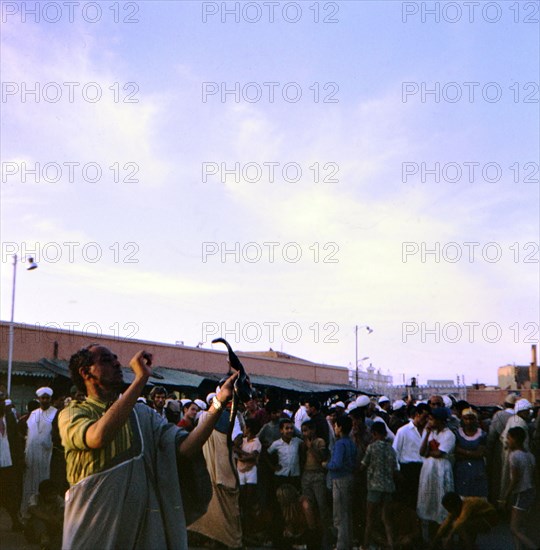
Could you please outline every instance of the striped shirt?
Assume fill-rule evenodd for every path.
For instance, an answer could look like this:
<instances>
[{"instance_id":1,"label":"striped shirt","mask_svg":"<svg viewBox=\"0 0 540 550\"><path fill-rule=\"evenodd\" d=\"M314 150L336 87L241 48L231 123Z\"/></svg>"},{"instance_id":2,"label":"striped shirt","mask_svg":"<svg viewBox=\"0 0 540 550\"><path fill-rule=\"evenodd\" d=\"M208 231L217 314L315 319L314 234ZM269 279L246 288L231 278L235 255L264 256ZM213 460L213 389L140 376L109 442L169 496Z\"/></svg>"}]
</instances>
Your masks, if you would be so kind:
<instances>
[{"instance_id":1,"label":"striped shirt","mask_svg":"<svg viewBox=\"0 0 540 550\"><path fill-rule=\"evenodd\" d=\"M66 468L67 479L71 485L75 484L92 474L98 473L106 470L117 456L129 450L132 444L132 431L128 420L117 433L114 439L104 447L99 449L90 449L86 443L86 432L90 426L100 419L111 404L88 397L85 402L71 401L68 407L62 410L59 415L58 424L63 446L65 450Z\"/></svg>"}]
</instances>

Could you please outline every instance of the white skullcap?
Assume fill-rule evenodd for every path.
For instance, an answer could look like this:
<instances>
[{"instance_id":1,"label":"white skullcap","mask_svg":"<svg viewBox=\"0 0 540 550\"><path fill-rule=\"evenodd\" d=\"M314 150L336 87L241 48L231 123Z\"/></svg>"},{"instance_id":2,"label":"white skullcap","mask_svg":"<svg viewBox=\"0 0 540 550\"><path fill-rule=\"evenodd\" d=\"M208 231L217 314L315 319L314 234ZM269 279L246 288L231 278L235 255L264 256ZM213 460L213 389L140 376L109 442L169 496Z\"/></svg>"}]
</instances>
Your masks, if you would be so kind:
<instances>
[{"instance_id":1,"label":"white skullcap","mask_svg":"<svg viewBox=\"0 0 540 550\"><path fill-rule=\"evenodd\" d=\"M180 400L182 408L183 407L186 405L186 404L194 402L192 400L187 398L184 398Z\"/></svg>"},{"instance_id":2,"label":"white skullcap","mask_svg":"<svg viewBox=\"0 0 540 550\"><path fill-rule=\"evenodd\" d=\"M145 398L141 396L137 398L137 402L143 403L146 404L147 402L146 398Z\"/></svg>"},{"instance_id":3,"label":"white skullcap","mask_svg":"<svg viewBox=\"0 0 540 550\"><path fill-rule=\"evenodd\" d=\"M356 403L356 407L364 407L369 405L370 401L369 397L366 395L362 395L358 396L355 402Z\"/></svg>"},{"instance_id":4,"label":"white skullcap","mask_svg":"<svg viewBox=\"0 0 540 550\"><path fill-rule=\"evenodd\" d=\"M338 407L345 408L345 403L344 405L343 401L339 401L334 404L334 407Z\"/></svg>"},{"instance_id":5,"label":"white skullcap","mask_svg":"<svg viewBox=\"0 0 540 550\"><path fill-rule=\"evenodd\" d=\"M357 408L358 408L357 402L353 401L347 406L346 411L348 413L349 413L353 410Z\"/></svg>"},{"instance_id":6,"label":"white skullcap","mask_svg":"<svg viewBox=\"0 0 540 550\"><path fill-rule=\"evenodd\" d=\"M213 397L217 395L216 393L209 393L206 398L207 405L208 404L212 401Z\"/></svg>"},{"instance_id":7,"label":"white skullcap","mask_svg":"<svg viewBox=\"0 0 540 550\"><path fill-rule=\"evenodd\" d=\"M12 405L12 400L8 398L8 399L5 400L5 405Z\"/></svg>"},{"instance_id":8,"label":"white skullcap","mask_svg":"<svg viewBox=\"0 0 540 550\"><path fill-rule=\"evenodd\" d=\"M406 402L400 399L398 400L397 400L393 403L392 408L394 410L398 410L406 406Z\"/></svg>"},{"instance_id":9,"label":"white skullcap","mask_svg":"<svg viewBox=\"0 0 540 550\"><path fill-rule=\"evenodd\" d=\"M292 413L291 411L287 409L283 409L283 411L282 411L288 418L292 418Z\"/></svg>"},{"instance_id":10,"label":"white skullcap","mask_svg":"<svg viewBox=\"0 0 540 550\"><path fill-rule=\"evenodd\" d=\"M207 409L207 405L203 400L199 399L195 399L194 402L201 410L205 410Z\"/></svg>"},{"instance_id":11,"label":"white skullcap","mask_svg":"<svg viewBox=\"0 0 540 550\"><path fill-rule=\"evenodd\" d=\"M445 395L442 396L442 397L444 404L445 407L447 408L451 408L453 404L452 401L449 396Z\"/></svg>"},{"instance_id":12,"label":"white skullcap","mask_svg":"<svg viewBox=\"0 0 540 550\"><path fill-rule=\"evenodd\" d=\"M385 402L390 402L390 399L386 396L381 396L378 400L378 404L381 404Z\"/></svg>"},{"instance_id":13,"label":"white skullcap","mask_svg":"<svg viewBox=\"0 0 540 550\"><path fill-rule=\"evenodd\" d=\"M523 398L524 399L520 399L515 403L514 410L516 413L522 411L532 409L532 405L527 399Z\"/></svg>"},{"instance_id":14,"label":"white skullcap","mask_svg":"<svg viewBox=\"0 0 540 550\"><path fill-rule=\"evenodd\" d=\"M49 387L42 387L38 389L37 388L36 393L37 397L40 397L44 395L47 395L51 397L53 394L53 390Z\"/></svg>"}]
</instances>

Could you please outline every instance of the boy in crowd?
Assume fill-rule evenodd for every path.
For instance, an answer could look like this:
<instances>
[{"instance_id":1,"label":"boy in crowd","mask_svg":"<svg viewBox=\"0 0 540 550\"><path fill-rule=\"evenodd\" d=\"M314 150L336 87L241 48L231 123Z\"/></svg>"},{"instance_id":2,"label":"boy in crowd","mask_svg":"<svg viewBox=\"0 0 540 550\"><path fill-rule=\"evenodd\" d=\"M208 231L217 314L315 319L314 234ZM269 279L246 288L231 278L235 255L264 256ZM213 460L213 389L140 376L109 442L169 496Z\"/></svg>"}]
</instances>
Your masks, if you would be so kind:
<instances>
[{"instance_id":1,"label":"boy in crowd","mask_svg":"<svg viewBox=\"0 0 540 550\"><path fill-rule=\"evenodd\" d=\"M522 427L513 427L508 430L506 441L509 453L510 482L505 495L505 502L512 505L512 509L510 526L516 549L522 545L527 548L535 548L539 547L526 535L524 527L526 515L533 505L535 500L535 483L534 478L535 460L533 455L524 449L527 434Z\"/></svg>"},{"instance_id":2,"label":"boy in crowd","mask_svg":"<svg viewBox=\"0 0 540 550\"><path fill-rule=\"evenodd\" d=\"M240 507L243 514L243 519L247 520L256 512L256 492L258 480L257 473L257 465L262 446L256 435L259 431L260 425L258 420L254 418L247 418L245 422L244 436L242 441L241 448L236 450L237 458L238 456L237 464L240 486Z\"/></svg>"},{"instance_id":3,"label":"boy in crowd","mask_svg":"<svg viewBox=\"0 0 540 550\"><path fill-rule=\"evenodd\" d=\"M300 457L302 472L301 481L302 495L309 500L310 505L308 509L311 513L307 513L307 518L308 526L311 531L315 531L320 525L325 531L328 525L329 511L326 482L326 472L322 462L327 461L330 455L324 440L316 435L316 427L313 420L305 420L301 426L302 430L303 440L300 447Z\"/></svg>"},{"instance_id":4,"label":"boy in crowd","mask_svg":"<svg viewBox=\"0 0 540 550\"><path fill-rule=\"evenodd\" d=\"M323 463L329 471L332 485L333 511L334 526L337 530L337 550L348 550L352 547L353 529L352 515L353 509L353 487L354 481L353 474L356 461L356 446L349 437L352 427L352 419L346 415L336 419L335 428L336 441L331 459L328 463Z\"/></svg>"},{"instance_id":5,"label":"boy in crowd","mask_svg":"<svg viewBox=\"0 0 540 550\"><path fill-rule=\"evenodd\" d=\"M279 462L274 478L277 489L282 483L290 483L298 489L300 488L300 468L299 451L302 440L294 436L294 425L292 420L288 418L282 418L279 423L280 434L280 438L272 443L268 449L268 455L277 454Z\"/></svg>"},{"instance_id":6,"label":"boy in crowd","mask_svg":"<svg viewBox=\"0 0 540 550\"><path fill-rule=\"evenodd\" d=\"M295 428L293 422L290 418L282 418L279 422L280 438L271 444L267 452L269 456L277 455L278 459L278 465L274 467L274 474L273 478L274 486L274 494L275 496L279 488L285 485L292 485L296 490L300 490L300 463L299 450L302 442L300 438L294 436L294 432ZM279 548L287 548L291 545L285 541L283 537L285 522L283 514L284 510L279 506L278 501L274 499L273 503L273 513L274 519L272 532L271 536L275 545Z\"/></svg>"},{"instance_id":7,"label":"boy in crowd","mask_svg":"<svg viewBox=\"0 0 540 550\"><path fill-rule=\"evenodd\" d=\"M50 479L42 481L39 485L39 493L31 496L29 500L27 512L28 519L26 523L25 534L29 542L38 543L42 550L57 548L59 549L61 545L64 513L64 500L59 495L54 484Z\"/></svg>"},{"instance_id":8,"label":"boy in crowd","mask_svg":"<svg viewBox=\"0 0 540 550\"><path fill-rule=\"evenodd\" d=\"M390 442L386 441L387 433L385 424L381 422L375 422L371 428L373 443L368 447L361 466L367 469L367 482L368 490L367 501L366 524L364 543L365 547L369 546L376 514L382 513L382 519L385 529L388 545L393 548L393 536L391 520L387 512L387 505L392 499L395 490L394 476L398 469L397 456Z\"/></svg>"}]
</instances>

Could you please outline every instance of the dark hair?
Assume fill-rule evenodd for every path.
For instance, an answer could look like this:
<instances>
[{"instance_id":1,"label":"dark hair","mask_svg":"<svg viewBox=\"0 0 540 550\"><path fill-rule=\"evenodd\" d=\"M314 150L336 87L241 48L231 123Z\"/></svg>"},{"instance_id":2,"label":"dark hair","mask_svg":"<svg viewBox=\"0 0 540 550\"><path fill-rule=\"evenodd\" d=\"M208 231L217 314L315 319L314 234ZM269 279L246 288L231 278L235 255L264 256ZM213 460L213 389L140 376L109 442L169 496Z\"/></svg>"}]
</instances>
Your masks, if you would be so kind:
<instances>
[{"instance_id":1,"label":"dark hair","mask_svg":"<svg viewBox=\"0 0 540 550\"><path fill-rule=\"evenodd\" d=\"M182 411L191 407L191 405L195 404L193 400L192 402L191 400L182 405Z\"/></svg>"},{"instance_id":2,"label":"dark hair","mask_svg":"<svg viewBox=\"0 0 540 550\"><path fill-rule=\"evenodd\" d=\"M467 401L463 400L460 400L455 404L455 408L460 412L467 408L470 408L471 406Z\"/></svg>"},{"instance_id":3,"label":"dark hair","mask_svg":"<svg viewBox=\"0 0 540 550\"><path fill-rule=\"evenodd\" d=\"M284 425L287 424L293 424L293 423L292 419L288 418L281 418L279 422L279 425L280 431Z\"/></svg>"},{"instance_id":4,"label":"dark hair","mask_svg":"<svg viewBox=\"0 0 540 550\"><path fill-rule=\"evenodd\" d=\"M524 429L522 427L516 426L517 427L513 427L508 430L507 435L509 435L522 447L524 443L526 438L526 433Z\"/></svg>"},{"instance_id":5,"label":"dark hair","mask_svg":"<svg viewBox=\"0 0 540 550\"><path fill-rule=\"evenodd\" d=\"M308 429L315 430L316 430L316 423L311 419L310 419L303 421L301 427L303 428L305 425Z\"/></svg>"},{"instance_id":6,"label":"dark hair","mask_svg":"<svg viewBox=\"0 0 540 550\"><path fill-rule=\"evenodd\" d=\"M155 386L151 391L149 395L152 400L154 398L156 394L165 395L166 397L167 393L164 387L160 386Z\"/></svg>"},{"instance_id":7,"label":"dark hair","mask_svg":"<svg viewBox=\"0 0 540 550\"><path fill-rule=\"evenodd\" d=\"M425 412L426 412L429 414L431 413L431 409L429 405L425 403L419 403L416 407L415 414L421 414Z\"/></svg>"},{"instance_id":8,"label":"dark hair","mask_svg":"<svg viewBox=\"0 0 540 550\"><path fill-rule=\"evenodd\" d=\"M306 401L310 407L312 407L316 409L316 410L320 410L321 408L321 403L318 399L314 398L311 398Z\"/></svg>"},{"instance_id":9,"label":"dark hair","mask_svg":"<svg viewBox=\"0 0 540 550\"><path fill-rule=\"evenodd\" d=\"M247 428L248 428L252 434L257 434L260 430L261 425L259 420L255 418L249 418L245 420L246 429Z\"/></svg>"},{"instance_id":10,"label":"dark hair","mask_svg":"<svg viewBox=\"0 0 540 550\"><path fill-rule=\"evenodd\" d=\"M282 404L276 401L268 401L265 406L265 409L268 414L270 414L278 412L282 410Z\"/></svg>"},{"instance_id":11,"label":"dark hair","mask_svg":"<svg viewBox=\"0 0 540 550\"><path fill-rule=\"evenodd\" d=\"M92 347L98 346L98 344L93 344L81 349L71 356L69 363L69 369L72 381L79 391L83 392L86 396L86 386L84 381L78 369L84 368L88 368L95 363L95 358L94 354L91 350Z\"/></svg>"},{"instance_id":12,"label":"dark hair","mask_svg":"<svg viewBox=\"0 0 540 550\"><path fill-rule=\"evenodd\" d=\"M336 419L336 425L340 427L342 431L343 434L348 435L350 432L352 428L352 419L348 416L341 416Z\"/></svg>"},{"instance_id":13,"label":"dark hair","mask_svg":"<svg viewBox=\"0 0 540 550\"><path fill-rule=\"evenodd\" d=\"M445 508L449 509L453 509L458 507L462 505L462 500L458 493L454 492L448 492L443 496L442 500L442 504Z\"/></svg>"},{"instance_id":14,"label":"dark hair","mask_svg":"<svg viewBox=\"0 0 540 550\"><path fill-rule=\"evenodd\" d=\"M386 426L384 422L377 421L372 424L371 428L371 432L382 436L386 436L387 434Z\"/></svg>"}]
</instances>

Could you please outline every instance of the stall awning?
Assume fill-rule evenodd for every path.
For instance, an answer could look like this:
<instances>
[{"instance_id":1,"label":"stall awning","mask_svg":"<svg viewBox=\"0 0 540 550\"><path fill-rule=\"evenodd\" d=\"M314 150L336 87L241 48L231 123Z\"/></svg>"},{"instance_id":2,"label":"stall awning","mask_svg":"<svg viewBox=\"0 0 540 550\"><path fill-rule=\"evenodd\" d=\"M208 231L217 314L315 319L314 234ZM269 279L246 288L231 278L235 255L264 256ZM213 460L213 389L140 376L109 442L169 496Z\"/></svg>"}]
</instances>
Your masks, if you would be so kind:
<instances>
[{"instance_id":1,"label":"stall awning","mask_svg":"<svg viewBox=\"0 0 540 550\"><path fill-rule=\"evenodd\" d=\"M312 382L293 379L286 379L263 375L249 375L253 385L258 386L269 386L299 393L330 393L340 391L354 391L354 388L348 385L322 384Z\"/></svg>"},{"instance_id":2,"label":"stall awning","mask_svg":"<svg viewBox=\"0 0 540 550\"><path fill-rule=\"evenodd\" d=\"M14 361L12 364L12 375L17 376L38 377L55 378L55 376L52 372L36 362L24 362ZM7 361L2 360L0 363L0 372L7 373L8 369Z\"/></svg>"}]
</instances>

